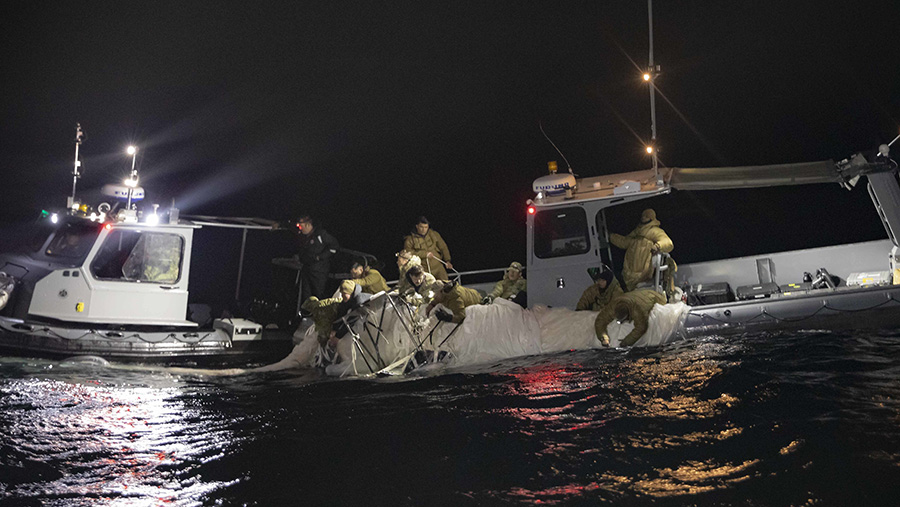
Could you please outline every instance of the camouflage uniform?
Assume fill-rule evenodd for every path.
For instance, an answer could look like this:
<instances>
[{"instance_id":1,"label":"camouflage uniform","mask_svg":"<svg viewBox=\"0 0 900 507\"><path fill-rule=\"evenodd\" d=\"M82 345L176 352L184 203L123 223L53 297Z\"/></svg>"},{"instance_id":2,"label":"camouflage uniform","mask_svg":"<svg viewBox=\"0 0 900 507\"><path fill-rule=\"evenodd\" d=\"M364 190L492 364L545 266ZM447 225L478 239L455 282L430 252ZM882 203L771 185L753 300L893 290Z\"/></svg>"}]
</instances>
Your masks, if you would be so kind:
<instances>
[{"instance_id":1,"label":"camouflage uniform","mask_svg":"<svg viewBox=\"0 0 900 507\"><path fill-rule=\"evenodd\" d=\"M482 297L477 291L458 285L454 285L452 289L444 294L440 303L453 313L452 323L459 323L463 321L465 317L465 309L469 306L480 304Z\"/></svg>"},{"instance_id":2,"label":"camouflage uniform","mask_svg":"<svg viewBox=\"0 0 900 507\"><path fill-rule=\"evenodd\" d=\"M654 248L663 253L670 253L673 249L673 242L660 227L660 223L656 218L655 212L651 209L647 209L642 214L642 222L627 237L615 233L610 235L610 242L620 248L626 250L622 271L625 284L625 290L630 291L635 289L639 283L648 281L653 277L652 257Z\"/></svg>"},{"instance_id":3,"label":"camouflage uniform","mask_svg":"<svg viewBox=\"0 0 900 507\"><path fill-rule=\"evenodd\" d=\"M424 268L439 280L449 280L444 264L434 259L439 259L446 263L451 261L449 249L439 233L429 228L425 235L421 235L414 231L404 239L404 249L419 257ZM435 257L428 260L427 255L430 251Z\"/></svg>"},{"instance_id":4,"label":"camouflage uniform","mask_svg":"<svg viewBox=\"0 0 900 507\"><path fill-rule=\"evenodd\" d=\"M577 311L587 310L592 311L601 311L608 306L610 302L624 293L621 286L616 278L612 278L605 289L600 287L598 283L593 284L586 289L582 295L576 306Z\"/></svg>"},{"instance_id":5,"label":"camouflage uniform","mask_svg":"<svg viewBox=\"0 0 900 507\"><path fill-rule=\"evenodd\" d=\"M362 278L354 279L351 280L362 287L362 292L371 294L375 294L381 291L387 292L389 289L383 276L376 269L368 268L364 272Z\"/></svg>"},{"instance_id":6,"label":"camouflage uniform","mask_svg":"<svg viewBox=\"0 0 900 507\"><path fill-rule=\"evenodd\" d=\"M603 341L606 334L608 325L614 320L619 309L626 310L634 325L634 329L619 343L624 346L634 345L648 330L650 313L656 304L666 305L666 297L653 289L641 289L625 293L615 299L598 314L595 321L595 331L598 338Z\"/></svg>"}]
</instances>

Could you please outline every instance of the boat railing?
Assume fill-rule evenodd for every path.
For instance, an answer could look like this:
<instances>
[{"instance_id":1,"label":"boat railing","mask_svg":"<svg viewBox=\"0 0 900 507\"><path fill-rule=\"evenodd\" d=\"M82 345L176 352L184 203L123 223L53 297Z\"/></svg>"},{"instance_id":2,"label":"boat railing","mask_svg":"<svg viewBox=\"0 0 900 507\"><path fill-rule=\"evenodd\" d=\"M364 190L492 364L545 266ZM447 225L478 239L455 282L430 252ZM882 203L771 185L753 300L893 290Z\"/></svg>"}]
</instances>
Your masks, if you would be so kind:
<instances>
[{"instance_id":1,"label":"boat railing","mask_svg":"<svg viewBox=\"0 0 900 507\"><path fill-rule=\"evenodd\" d=\"M458 279L461 285L478 290L489 292L493 287L502 277L508 267L464 271L451 273L451 278ZM392 280L387 283L392 286L397 284L399 280ZM485 275L496 274L501 275L498 277L490 277Z\"/></svg>"}]
</instances>

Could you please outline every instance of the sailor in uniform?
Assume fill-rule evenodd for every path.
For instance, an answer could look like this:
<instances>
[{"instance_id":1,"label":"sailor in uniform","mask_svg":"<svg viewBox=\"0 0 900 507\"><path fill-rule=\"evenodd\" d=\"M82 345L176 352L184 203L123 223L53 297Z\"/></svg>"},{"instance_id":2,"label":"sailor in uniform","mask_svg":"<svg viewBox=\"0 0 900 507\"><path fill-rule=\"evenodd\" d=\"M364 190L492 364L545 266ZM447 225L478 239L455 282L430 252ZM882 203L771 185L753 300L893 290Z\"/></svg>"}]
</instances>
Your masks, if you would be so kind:
<instances>
[{"instance_id":1,"label":"sailor in uniform","mask_svg":"<svg viewBox=\"0 0 900 507\"><path fill-rule=\"evenodd\" d=\"M300 300L305 301L311 296L315 296L321 299L326 297L326 283L331 264L330 259L338 251L339 247L337 240L320 226L316 226L308 215L300 218L297 224L300 230L300 236L298 257L303 266L301 273L301 280L302 286Z\"/></svg>"}]
</instances>

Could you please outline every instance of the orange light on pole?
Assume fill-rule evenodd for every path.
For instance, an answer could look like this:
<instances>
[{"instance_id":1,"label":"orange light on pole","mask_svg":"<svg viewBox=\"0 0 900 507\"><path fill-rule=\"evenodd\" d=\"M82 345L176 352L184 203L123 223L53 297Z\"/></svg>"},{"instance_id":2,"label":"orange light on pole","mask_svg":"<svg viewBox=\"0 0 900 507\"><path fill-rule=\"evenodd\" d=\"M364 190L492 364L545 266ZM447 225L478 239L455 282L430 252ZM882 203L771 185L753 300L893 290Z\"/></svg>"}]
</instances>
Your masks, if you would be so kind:
<instances>
[{"instance_id":1,"label":"orange light on pole","mask_svg":"<svg viewBox=\"0 0 900 507\"><path fill-rule=\"evenodd\" d=\"M644 73L642 77L643 77L643 80L649 82L651 78L652 77L650 73Z\"/></svg>"},{"instance_id":2,"label":"orange light on pole","mask_svg":"<svg viewBox=\"0 0 900 507\"><path fill-rule=\"evenodd\" d=\"M653 146L648 145L645 149L646 149L647 154L652 154L654 150Z\"/></svg>"}]
</instances>

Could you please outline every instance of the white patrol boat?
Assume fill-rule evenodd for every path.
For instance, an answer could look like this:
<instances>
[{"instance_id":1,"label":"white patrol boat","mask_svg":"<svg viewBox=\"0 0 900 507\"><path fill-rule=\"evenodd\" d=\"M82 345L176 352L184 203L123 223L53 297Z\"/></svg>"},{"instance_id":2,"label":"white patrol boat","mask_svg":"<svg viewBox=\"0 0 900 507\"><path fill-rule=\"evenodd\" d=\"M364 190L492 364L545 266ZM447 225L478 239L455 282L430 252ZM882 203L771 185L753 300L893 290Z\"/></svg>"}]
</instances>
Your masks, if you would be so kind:
<instances>
[{"instance_id":1,"label":"white patrol boat","mask_svg":"<svg viewBox=\"0 0 900 507\"><path fill-rule=\"evenodd\" d=\"M106 185L102 193L113 200L114 205L103 203L94 208L75 200L75 186L80 175L78 153L82 135L79 125L76 138L76 155L72 195L65 210L43 213L30 242L17 252L0 254L0 350L52 357L92 355L115 360L195 361L199 359L245 358L256 355L279 357L291 348L291 333L285 330L270 330L257 323L238 318L188 320L189 281L195 232L205 226L243 229L242 264L247 230L272 230L276 222L250 218L180 217L177 209L139 213L136 205L144 196L134 164L135 149L131 148L132 173L124 185Z\"/></svg>"},{"instance_id":2,"label":"white patrol boat","mask_svg":"<svg viewBox=\"0 0 900 507\"><path fill-rule=\"evenodd\" d=\"M573 175L552 173L534 181L535 197L527 202L527 266L529 303L574 308L583 290L593 283L587 271L602 264L614 266L605 211L610 207L666 196L674 190L716 190L827 183L839 184L849 189L863 177L877 214L886 229L888 239L680 265L673 277L690 309L679 333L683 336L739 333L761 330L889 328L900 326L900 192L896 162L889 157L889 145L882 145L873 156L858 154L836 163L831 161L763 166L702 168L662 168L576 179ZM657 254L654 260L655 274L651 286L663 292L667 275L665 254Z\"/></svg>"},{"instance_id":3,"label":"white patrol boat","mask_svg":"<svg viewBox=\"0 0 900 507\"><path fill-rule=\"evenodd\" d=\"M831 183L850 189L864 178L876 212L887 232L886 240L832 246L682 265L673 273L666 272L674 265L661 253L654 260L655 271L652 286L661 292L672 278L691 308L678 333L684 336L770 330L862 328L883 328L900 326L900 225L900 191L896 164L888 151L900 136L867 156L857 154L845 160L759 166L702 168L659 168L656 146L655 81L661 68L654 63L652 2L648 2L649 38L649 63L642 79L649 85L651 136L646 149L652 158L652 169L577 179L572 172L559 174L553 161L549 174L533 182L534 198L528 201L527 234L528 303L574 308L583 290L593 282L587 270L603 263L614 267L606 216L608 208L646 199L661 198L674 190L701 191Z\"/></svg>"}]
</instances>

